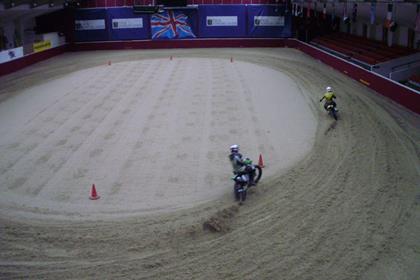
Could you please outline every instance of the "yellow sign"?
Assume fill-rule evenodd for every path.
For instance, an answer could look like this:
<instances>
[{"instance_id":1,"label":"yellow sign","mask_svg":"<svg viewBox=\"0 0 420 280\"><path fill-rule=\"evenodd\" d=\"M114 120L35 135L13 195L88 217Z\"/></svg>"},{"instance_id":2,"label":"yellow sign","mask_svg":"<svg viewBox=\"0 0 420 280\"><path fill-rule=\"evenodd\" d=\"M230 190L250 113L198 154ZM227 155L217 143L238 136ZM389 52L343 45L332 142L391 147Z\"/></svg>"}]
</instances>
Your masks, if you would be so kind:
<instances>
[{"instance_id":1,"label":"yellow sign","mask_svg":"<svg viewBox=\"0 0 420 280\"><path fill-rule=\"evenodd\" d=\"M51 41L48 40L46 41L37 42L33 44L33 48L34 52L38 52L46 50L50 48L51 48Z\"/></svg>"}]
</instances>

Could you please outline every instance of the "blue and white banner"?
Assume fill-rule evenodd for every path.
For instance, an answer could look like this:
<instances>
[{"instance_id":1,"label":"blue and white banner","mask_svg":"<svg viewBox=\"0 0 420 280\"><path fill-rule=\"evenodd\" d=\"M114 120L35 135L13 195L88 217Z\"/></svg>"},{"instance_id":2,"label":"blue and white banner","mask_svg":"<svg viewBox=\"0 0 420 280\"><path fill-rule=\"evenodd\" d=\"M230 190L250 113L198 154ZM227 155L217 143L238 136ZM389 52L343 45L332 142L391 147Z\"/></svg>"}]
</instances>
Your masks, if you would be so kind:
<instances>
[{"instance_id":1,"label":"blue and white banner","mask_svg":"<svg viewBox=\"0 0 420 280\"><path fill-rule=\"evenodd\" d=\"M223 38L246 37L247 31L246 20L246 13L247 7L244 5L198 5L199 23L199 36L202 38Z\"/></svg>"},{"instance_id":2,"label":"blue and white banner","mask_svg":"<svg viewBox=\"0 0 420 280\"><path fill-rule=\"evenodd\" d=\"M293 11L287 10L285 4L273 5L241 5L199 5L198 9L188 8L183 9L177 8L164 10L160 13L150 14L134 14L132 8L127 7L100 9L76 9L75 14L75 42L104 41L163 39L220 38L245 38L249 37L270 38L284 38L291 37L291 22ZM294 8L294 13L302 13L302 7L296 4Z\"/></svg>"},{"instance_id":3,"label":"blue and white banner","mask_svg":"<svg viewBox=\"0 0 420 280\"><path fill-rule=\"evenodd\" d=\"M150 39L150 16L146 14L134 14L131 8L110 8L112 9L107 9L110 20L109 26L110 36L110 40L133 40Z\"/></svg>"},{"instance_id":4,"label":"blue and white banner","mask_svg":"<svg viewBox=\"0 0 420 280\"><path fill-rule=\"evenodd\" d=\"M277 38L290 37L291 35L291 21L292 15L285 10L285 6L259 5L249 5L247 8L248 19L247 34L248 37L263 37Z\"/></svg>"},{"instance_id":5,"label":"blue and white banner","mask_svg":"<svg viewBox=\"0 0 420 280\"><path fill-rule=\"evenodd\" d=\"M80 42L91 41L105 41L109 40L108 29L106 24L107 22L108 14L106 9L81 9L76 11L75 16L75 40Z\"/></svg>"}]
</instances>

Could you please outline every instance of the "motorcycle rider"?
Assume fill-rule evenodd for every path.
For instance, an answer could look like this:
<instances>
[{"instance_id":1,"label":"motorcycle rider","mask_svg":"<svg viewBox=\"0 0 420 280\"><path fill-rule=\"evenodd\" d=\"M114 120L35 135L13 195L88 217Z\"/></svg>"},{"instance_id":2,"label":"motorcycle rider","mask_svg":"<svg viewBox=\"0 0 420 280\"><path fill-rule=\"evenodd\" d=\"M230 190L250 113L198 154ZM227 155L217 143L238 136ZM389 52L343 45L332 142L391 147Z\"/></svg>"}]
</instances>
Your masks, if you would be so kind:
<instances>
[{"instance_id":1,"label":"motorcycle rider","mask_svg":"<svg viewBox=\"0 0 420 280\"><path fill-rule=\"evenodd\" d=\"M254 180L255 171L254 171L249 164L251 162L247 157L244 161L242 154L239 151L239 145L233 144L235 145L230 146L230 149L231 153L229 156L233 169L233 173L236 175L244 175L244 174L248 175L249 180L248 182L248 186L252 186L255 185Z\"/></svg>"},{"instance_id":2,"label":"motorcycle rider","mask_svg":"<svg viewBox=\"0 0 420 280\"><path fill-rule=\"evenodd\" d=\"M327 107L329 106L327 105L333 105L335 109L336 105L336 104L334 100L336 97L332 90L332 87L328 86L326 88L326 92L322 98L320 100L321 103L323 99L325 99L324 108L327 112L328 111ZM336 111L338 111L337 109Z\"/></svg>"}]
</instances>

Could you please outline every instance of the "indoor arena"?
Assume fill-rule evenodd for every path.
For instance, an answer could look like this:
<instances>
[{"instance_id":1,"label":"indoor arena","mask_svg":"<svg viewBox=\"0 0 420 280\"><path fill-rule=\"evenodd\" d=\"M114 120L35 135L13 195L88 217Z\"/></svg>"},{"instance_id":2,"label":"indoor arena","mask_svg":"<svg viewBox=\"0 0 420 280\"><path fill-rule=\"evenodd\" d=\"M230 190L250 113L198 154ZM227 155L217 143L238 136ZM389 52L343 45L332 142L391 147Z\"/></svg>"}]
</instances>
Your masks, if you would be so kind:
<instances>
[{"instance_id":1,"label":"indoor arena","mask_svg":"<svg viewBox=\"0 0 420 280\"><path fill-rule=\"evenodd\" d=\"M420 273L420 7L415 1L201 0L5 0L0 3L0 279L240 279L307 280L311 279L418 280Z\"/></svg>"}]
</instances>

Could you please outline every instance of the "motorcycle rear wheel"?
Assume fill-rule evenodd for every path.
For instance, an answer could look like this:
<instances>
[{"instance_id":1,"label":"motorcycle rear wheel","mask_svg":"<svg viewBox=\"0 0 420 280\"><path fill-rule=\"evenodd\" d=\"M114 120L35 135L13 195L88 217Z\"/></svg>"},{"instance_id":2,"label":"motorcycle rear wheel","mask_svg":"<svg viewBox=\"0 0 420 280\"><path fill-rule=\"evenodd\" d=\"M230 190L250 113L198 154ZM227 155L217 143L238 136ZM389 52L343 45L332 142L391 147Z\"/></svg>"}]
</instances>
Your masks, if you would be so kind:
<instances>
[{"instance_id":1,"label":"motorcycle rear wheel","mask_svg":"<svg viewBox=\"0 0 420 280\"><path fill-rule=\"evenodd\" d=\"M331 109L333 110L331 112L333 117L336 121L338 118L337 119L337 114L335 110L336 109Z\"/></svg>"},{"instance_id":2,"label":"motorcycle rear wheel","mask_svg":"<svg viewBox=\"0 0 420 280\"><path fill-rule=\"evenodd\" d=\"M257 171L257 173L254 179L254 183L257 184L261 178L262 176L262 169L259 165L255 165L255 167Z\"/></svg>"}]
</instances>

